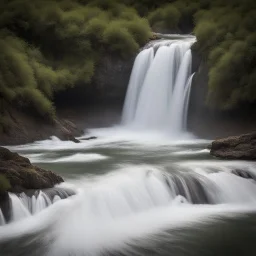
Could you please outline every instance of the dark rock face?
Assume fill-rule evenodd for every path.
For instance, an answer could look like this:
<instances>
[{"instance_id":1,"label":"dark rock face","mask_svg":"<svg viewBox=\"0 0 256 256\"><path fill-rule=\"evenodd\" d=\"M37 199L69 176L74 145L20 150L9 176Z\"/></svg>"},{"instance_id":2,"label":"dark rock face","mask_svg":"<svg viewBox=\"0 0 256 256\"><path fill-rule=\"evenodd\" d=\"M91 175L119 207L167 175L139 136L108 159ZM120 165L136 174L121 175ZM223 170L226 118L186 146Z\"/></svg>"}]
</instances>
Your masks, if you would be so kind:
<instances>
[{"instance_id":1,"label":"dark rock face","mask_svg":"<svg viewBox=\"0 0 256 256\"><path fill-rule=\"evenodd\" d=\"M5 176L9 180L11 187L9 191L17 193L21 192L27 189L37 189L52 188L56 184L60 183L64 181L60 176L50 171L47 171L40 168L32 165L28 159L17 154L18 153L13 153L6 148L0 147L0 174Z\"/></svg>"},{"instance_id":2,"label":"dark rock face","mask_svg":"<svg viewBox=\"0 0 256 256\"><path fill-rule=\"evenodd\" d=\"M57 118L53 121L48 121L43 119L18 110L13 108L9 115L10 128L7 133L0 132L0 145L13 145L24 144L32 142L38 140L43 140L47 139L51 136L56 136L62 140L68 140L73 141L77 143L79 142L75 137L81 136L83 134L83 130L79 128L72 122L64 118Z\"/></svg>"},{"instance_id":3,"label":"dark rock face","mask_svg":"<svg viewBox=\"0 0 256 256\"><path fill-rule=\"evenodd\" d=\"M96 96L98 101L101 102L120 104L123 104L130 77L134 61L136 56L134 56L128 59L123 59L117 56L113 55L107 55L102 58L99 62L96 68L94 77L92 82L93 86L97 92Z\"/></svg>"},{"instance_id":4,"label":"dark rock face","mask_svg":"<svg viewBox=\"0 0 256 256\"><path fill-rule=\"evenodd\" d=\"M255 132L238 136L234 136L222 139L219 139L212 142L211 149L210 153L214 156L226 159L231 159L252 160L256 160L256 130Z\"/></svg>"},{"instance_id":5,"label":"dark rock face","mask_svg":"<svg viewBox=\"0 0 256 256\"><path fill-rule=\"evenodd\" d=\"M67 102L69 102L69 107L79 106L85 109L89 106L98 105L112 105L120 107L123 103L125 98L126 91L128 86L129 80L133 65L136 55L130 57L125 59L115 54L109 54L104 56L99 60L97 62L95 66L95 72L91 82L88 84L81 83L72 88L60 92L56 94L54 99L57 109L67 105Z\"/></svg>"},{"instance_id":6,"label":"dark rock face","mask_svg":"<svg viewBox=\"0 0 256 256\"><path fill-rule=\"evenodd\" d=\"M75 143L80 143L80 141L74 137L82 135L83 131L77 128L77 127L75 124L68 120L55 120L56 124L56 136L60 139L66 141L72 141Z\"/></svg>"}]
</instances>

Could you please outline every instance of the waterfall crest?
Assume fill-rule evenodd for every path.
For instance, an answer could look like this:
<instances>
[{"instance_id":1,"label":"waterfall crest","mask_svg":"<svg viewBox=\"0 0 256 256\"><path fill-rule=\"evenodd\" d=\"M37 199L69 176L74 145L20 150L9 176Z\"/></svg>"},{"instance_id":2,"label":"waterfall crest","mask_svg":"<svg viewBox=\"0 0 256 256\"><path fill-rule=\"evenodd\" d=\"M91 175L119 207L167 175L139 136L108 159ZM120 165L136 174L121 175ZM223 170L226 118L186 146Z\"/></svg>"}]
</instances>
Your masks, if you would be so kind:
<instances>
[{"instance_id":1,"label":"waterfall crest","mask_svg":"<svg viewBox=\"0 0 256 256\"><path fill-rule=\"evenodd\" d=\"M193 76L191 72L192 60L192 56L190 48L195 41L195 37L190 37L185 39L175 40L167 40L149 44L149 48L140 52L136 58L128 87L123 112L122 123L137 129L162 130L166 130L171 133L175 134L186 131L187 111L191 84Z\"/></svg>"}]
</instances>

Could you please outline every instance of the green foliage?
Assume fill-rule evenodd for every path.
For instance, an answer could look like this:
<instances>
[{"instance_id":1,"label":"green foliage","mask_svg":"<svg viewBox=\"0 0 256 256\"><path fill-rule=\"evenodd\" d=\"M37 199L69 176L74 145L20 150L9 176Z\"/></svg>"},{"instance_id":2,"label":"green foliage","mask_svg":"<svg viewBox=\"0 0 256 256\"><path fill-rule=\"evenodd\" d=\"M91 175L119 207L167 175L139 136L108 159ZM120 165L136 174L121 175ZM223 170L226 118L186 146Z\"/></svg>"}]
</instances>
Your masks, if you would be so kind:
<instances>
[{"instance_id":1,"label":"green foliage","mask_svg":"<svg viewBox=\"0 0 256 256\"><path fill-rule=\"evenodd\" d=\"M215 24L209 21L206 21L202 23L199 23L196 27L194 31L196 36L198 40L198 44L202 52L207 52L212 46L217 44L218 40L218 33L217 31L218 29Z\"/></svg>"},{"instance_id":2,"label":"green foliage","mask_svg":"<svg viewBox=\"0 0 256 256\"><path fill-rule=\"evenodd\" d=\"M238 107L240 103L248 102L252 102L256 101L256 92L254 80L255 76L256 54L256 36L253 25L256 21L255 11L256 9L255 3L246 4L239 2L231 2L227 3L219 1L212 4L213 6L209 10L199 11L195 16L196 25L194 32L198 39L197 46L202 55L208 62L210 68L209 77L209 89L207 102L211 107L222 109L230 109Z\"/></svg>"},{"instance_id":3,"label":"green foliage","mask_svg":"<svg viewBox=\"0 0 256 256\"><path fill-rule=\"evenodd\" d=\"M178 25L181 15L181 14L177 8L174 5L170 4L160 8L159 8L151 12L148 16L149 21L152 27L158 27L172 29L176 29Z\"/></svg>"},{"instance_id":4,"label":"green foliage","mask_svg":"<svg viewBox=\"0 0 256 256\"><path fill-rule=\"evenodd\" d=\"M85 85L90 82L94 74L94 68L97 62L107 51L125 57L133 55L149 40L151 33L150 25L155 30L179 31L183 25L191 24L195 25L194 33L197 37L196 47L210 66L208 103L214 107L223 108L234 108L242 102L251 102L256 100L255 86L256 46L255 26L256 22L256 8L254 0L217 0L213 1L207 0L143 0L139 1L133 0L60 0L56 1L48 0L2 0L0 5L0 100L6 101L9 105L33 107L40 115L53 118L55 114L54 101L55 94L70 87ZM0 119L0 125L7 122Z\"/></svg>"},{"instance_id":5,"label":"green foliage","mask_svg":"<svg viewBox=\"0 0 256 256\"><path fill-rule=\"evenodd\" d=\"M2 193L10 189L11 187L9 180L7 179L5 175L1 174L0 175L0 193Z\"/></svg>"},{"instance_id":6,"label":"green foliage","mask_svg":"<svg viewBox=\"0 0 256 256\"><path fill-rule=\"evenodd\" d=\"M150 36L150 28L147 21L138 16L137 11L123 1L109 0L96 0L92 1L82 0L71 1L67 0L54 1L48 0L14 0L10 1L1 1L0 6L0 93L0 100L6 100L9 105L33 107L41 116L54 117L55 113L54 102L54 95L61 90L78 85L90 83L93 76L95 63L105 51L110 51L125 57L135 54L141 45L145 44ZM4 127L2 119L0 127Z\"/></svg>"},{"instance_id":7,"label":"green foliage","mask_svg":"<svg viewBox=\"0 0 256 256\"><path fill-rule=\"evenodd\" d=\"M167 5L164 9L164 21L166 26L170 28L174 28L177 27L179 20L181 16L180 12L177 9L177 8L171 5Z\"/></svg>"},{"instance_id":8,"label":"green foliage","mask_svg":"<svg viewBox=\"0 0 256 256\"><path fill-rule=\"evenodd\" d=\"M124 27L122 22L117 22L117 21L109 24L103 35L103 42L108 45L108 48L113 52L118 53L125 57L128 55L134 54L139 50L139 46L134 39L128 29Z\"/></svg>"},{"instance_id":9,"label":"green foliage","mask_svg":"<svg viewBox=\"0 0 256 256\"><path fill-rule=\"evenodd\" d=\"M125 10L124 8L120 14L119 12L119 19L131 21L137 20L138 18L138 14L136 10L132 8L125 8Z\"/></svg>"},{"instance_id":10,"label":"green foliage","mask_svg":"<svg viewBox=\"0 0 256 256\"><path fill-rule=\"evenodd\" d=\"M84 32L89 39L94 43L101 43L103 35L104 32L107 26L108 22L108 20L107 19L97 18L93 18L88 22Z\"/></svg>"},{"instance_id":11,"label":"green foliage","mask_svg":"<svg viewBox=\"0 0 256 256\"><path fill-rule=\"evenodd\" d=\"M128 30L131 34L135 41L141 46L145 44L149 39L151 35L151 33L148 21L145 19L135 19L137 20L130 21L126 23L126 26Z\"/></svg>"}]
</instances>

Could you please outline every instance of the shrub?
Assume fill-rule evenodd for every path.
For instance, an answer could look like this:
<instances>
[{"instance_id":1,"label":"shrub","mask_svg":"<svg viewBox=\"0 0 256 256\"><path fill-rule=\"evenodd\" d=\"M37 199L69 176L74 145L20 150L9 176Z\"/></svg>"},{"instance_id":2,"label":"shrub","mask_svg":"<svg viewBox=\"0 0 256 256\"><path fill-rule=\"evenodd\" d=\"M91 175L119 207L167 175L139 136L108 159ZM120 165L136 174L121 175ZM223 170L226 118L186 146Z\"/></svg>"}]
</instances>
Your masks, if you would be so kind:
<instances>
[{"instance_id":1,"label":"shrub","mask_svg":"<svg viewBox=\"0 0 256 256\"><path fill-rule=\"evenodd\" d=\"M108 21L105 19L97 17L90 20L87 24L84 32L87 37L93 42L96 43L94 42L100 43L102 40L103 34L105 29L106 29Z\"/></svg>"},{"instance_id":2,"label":"shrub","mask_svg":"<svg viewBox=\"0 0 256 256\"><path fill-rule=\"evenodd\" d=\"M26 88L20 92L20 96L25 104L27 104L33 106L38 113L42 116L52 119L55 117L55 110L53 105L51 101L45 97L43 93L37 89L36 88L30 89L31 88Z\"/></svg>"},{"instance_id":3,"label":"shrub","mask_svg":"<svg viewBox=\"0 0 256 256\"><path fill-rule=\"evenodd\" d=\"M204 22L200 22L196 27L194 31L195 34L197 38L199 47L201 51L201 52L205 53L205 54L209 52L210 48L217 43L217 27L213 22L207 21L209 22L205 21Z\"/></svg>"},{"instance_id":4,"label":"shrub","mask_svg":"<svg viewBox=\"0 0 256 256\"><path fill-rule=\"evenodd\" d=\"M159 8L160 9L157 9L149 13L148 18L149 22L152 27L158 23L159 22L163 21L164 17L164 15L163 10Z\"/></svg>"},{"instance_id":5,"label":"shrub","mask_svg":"<svg viewBox=\"0 0 256 256\"><path fill-rule=\"evenodd\" d=\"M148 41L151 35L151 31L148 23L146 19L136 19L136 20L128 22L126 25L127 28L129 32L130 32L137 43L142 46L143 45Z\"/></svg>"},{"instance_id":6,"label":"shrub","mask_svg":"<svg viewBox=\"0 0 256 256\"><path fill-rule=\"evenodd\" d=\"M178 25L179 19L180 21L181 14L177 9L177 8L172 5L167 5L164 9L163 13L163 17L165 25L168 28L176 28Z\"/></svg>"},{"instance_id":7,"label":"shrub","mask_svg":"<svg viewBox=\"0 0 256 256\"><path fill-rule=\"evenodd\" d=\"M118 53L122 56L125 57L129 55L135 54L139 49L139 46L134 39L131 33L129 33L128 29L124 27L122 22L114 22L110 23L106 30L104 32L103 37L103 41L111 51Z\"/></svg>"},{"instance_id":8,"label":"shrub","mask_svg":"<svg viewBox=\"0 0 256 256\"><path fill-rule=\"evenodd\" d=\"M90 82L94 73L94 61L89 59L82 63L84 64L78 67L78 68L73 70L74 75L77 82L82 82L86 84Z\"/></svg>"},{"instance_id":9,"label":"shrub","mask_svg":"<svg viewBox=\"0 0 256 256\"><path fill-rule=\"evenodd\" d=\"M132 8L127 8L123 9L121 13L120 12L118 18L121 19L131 21L138 19L138 14L136 10Z\"/></svg>"},{"instance_id":10,"label":"shrub","mask_svg":"<svg viewBox=\"0 0 256 256\"><path fill-rule=\"evenodd\" d=\"M180 11L174 6L175 5L170 4L160 8L159 8L153 11L148 15L148 19L150 23L153 28L175 29L177 28L181 15Z\"/></svg>"}]
</instances>

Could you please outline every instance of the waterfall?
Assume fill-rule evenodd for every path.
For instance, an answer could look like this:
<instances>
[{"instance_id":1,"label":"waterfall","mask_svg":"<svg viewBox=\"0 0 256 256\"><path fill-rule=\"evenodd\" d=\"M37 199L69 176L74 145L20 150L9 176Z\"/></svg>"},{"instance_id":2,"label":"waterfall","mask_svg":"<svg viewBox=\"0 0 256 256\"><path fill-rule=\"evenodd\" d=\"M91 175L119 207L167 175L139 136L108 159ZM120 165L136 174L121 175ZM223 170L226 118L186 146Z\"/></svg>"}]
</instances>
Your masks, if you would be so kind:
<instances>
[{"instance_id":1,"label":"waterfall","mask_svg":"<svg viewBox=\"0 0 256 256\"><path fill-rule=\"evenodd\" d=\"M190 241L202 228L201 223L206 225L204 231L209 230L209 225L213 220L219 223L218 236L222 239L223 226L226 222L222 217L233 217L232 226L237 227L238 233L244 227L243 235L248 239L248 229L252 224L251 220L255 219L255 215L252 215L245 227L241 223L237 226L237 215L244 212L241 217L250 215L255 208L256 198L255 168L252 162L248 165L242 162L240 167L237 163L229 162L225 167L216 161L207 163L189 161L172 166L130 165L104 175L90 176L75 181L74 185L79 186L76 195L61 201L58 195L53 197L44 191L30 197L24 194L18 195L11 194L12 214L13 218L7 224L0 226L0 247L1 255L17 255L16 251L21 255L30 255L32 250L34 255L43 256L94 255L92 256L109 255L140 256L149 255L161 256L170 255L169 251L176 247L176 241ZM208 255L212 254L201 254L201 241L205 238L205 246L216 236L216 230L213 226L211 233L202 232L194 244L198 251L197 255ZM160 246L156 242L169 246L167 239L175 241L170 247L166 248L166 253L159 253ZM48 200L44 197L45 193L52 205L44 209ZM155 254L149 254L147 249L150 244ZM187 232L189 227L194 227L194 233ZM69 188L71 184L62 184L63 188ZM224 237L229 237L232 233L232 228ZM215 244L219 249L220 240L216 240ZM173 255L183 256L185 252ZM183 239L180 235L183 229L184 235ZM226 255L224 250L224 254L213 254L216 255ZM244 173L240 172L241 166ZM228 245L233 244L233 239Z\"/></svg>"},{"instance_id":2,"label":"waterfall","mask_svg":"<svg viewBox=\"0 0 256 256\"><path fill-rule=\"evenodd\" d=\"M9 193L9 196L11 211L10 221L17 221L29 217L38 213L62 199L68 198L69 196L74 195L74 191L73 191L68 188L54 188L50 189L45 189L44 191L38 190L40 191L31 191L32 195L28 195L23 192L19 194ZM0 206L0 226L10 222L5 220L3 212Z\"/></svg>"},{"instance_id":3,"label":"waterfall","mask_svg":"<svg viewBox=\"0 0 256 256\"><path fill-rule=\"evenodd\" d=\"M127 94L127 99L125 103L123 115L123 122L127 124L133 120L135 113L137 105L139 93L140 93L141 87L148 69L153 59L154 55L153 47L145 50L138 55L135 61L133 70L130 79Z\"/></svg>"},{"instance_id":4,"label":"waterfall","mask_svg":"<svg viewBox=\"0 0 256 256\"><path fill-rule=\"evenodd\" d=\"M126 168L120 170L109 175L105 175L98 179L89 179L82 182L80 191L77 196L81 200L78 209L74 210L84 212L91 218L108 219L115 219L156 208L167 206L177 206L183 204L193 204L197 205L208 204L214 205L226 203L252 203L256 202L256 184L252 178L243 178L246 177L253 177L253 172L249 169L244 171L244 175L233 171L233 166L227 167L219 167L215 170L212 166L206 167L189 165L182 167L182 171L177 171L163 170L146 166ZM46 191L37 191L34 195L30 196L23 193L17 195L9 193L11 205L11 221L18 221L39 213L55 203L68 196L68 186L58 195L53 191L50 193ZM0 208L0 225L4 225L5 221ZM239 193L235 192L237 187L239 187ZM197 172L201 169L200 174Z\"/></svg>"},{"instance_id":5,"label":"waterfall","mask_svg":"<svg viewBox=\"0 0 256 256\"><path fill-rule=\"evenodd\" d=\"M123 112L122 123L131 127L154 130L166 130L171 133L175 134L186 131L186 123L190 89L193 76L191 72L192 58L190 47L195 42L195 38L189 36L189 38L177 40L170 40L162 41L150 44L149 48L141 51L136 58L130 79L126 96Z\"/></svg>"},{"instance_id":6,"label":"waterfall","mask_svg":"<svg viewBox=\"0 0 256 256\"><path fill-rule=\"evenodd\" d=\"M2 212L1 207L0 209L0 226L5 224L5 219Z\"/></svg>"}]
</instances>

